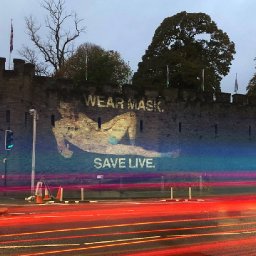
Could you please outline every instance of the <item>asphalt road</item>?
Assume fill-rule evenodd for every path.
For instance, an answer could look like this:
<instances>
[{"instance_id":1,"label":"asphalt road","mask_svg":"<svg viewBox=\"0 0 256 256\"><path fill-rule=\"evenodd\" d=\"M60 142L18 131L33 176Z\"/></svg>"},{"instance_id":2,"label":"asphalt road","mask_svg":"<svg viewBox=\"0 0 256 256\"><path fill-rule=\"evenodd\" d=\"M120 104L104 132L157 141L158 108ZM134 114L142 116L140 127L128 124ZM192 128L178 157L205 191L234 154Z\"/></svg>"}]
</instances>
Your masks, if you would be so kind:
<instances>
[{"instance_id":1,"label":"asphalt road","mask_svg":"<svg viewBox=\"0 0 256 256\"><path fill-rule=\"evenodd\" d=\"M6 256L11 255L87 255L96 255L105 256L114 255L137 256L181 255L192 256L206 255L210 256L251 255L256 255L255 241L256 227L256 197L241 197L234 199L227 198L215 200L178 202L166 201L143 201L95 202L79 204L29 205L8 205L8 214L0 216L0 255Z\"/></svg>"}]
</instances>

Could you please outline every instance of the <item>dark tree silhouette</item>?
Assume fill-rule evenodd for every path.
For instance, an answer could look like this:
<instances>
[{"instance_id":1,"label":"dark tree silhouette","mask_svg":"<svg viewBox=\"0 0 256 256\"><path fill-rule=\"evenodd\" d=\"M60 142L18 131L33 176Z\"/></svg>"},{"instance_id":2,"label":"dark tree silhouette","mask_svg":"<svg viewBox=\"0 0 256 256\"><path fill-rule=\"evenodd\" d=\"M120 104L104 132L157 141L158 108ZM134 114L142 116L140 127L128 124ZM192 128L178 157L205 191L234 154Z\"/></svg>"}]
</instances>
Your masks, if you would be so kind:
<instances>
[{"instance_id":1,"label":"dark tree silhouette","mask_svg":"<svg viewBox=\"0 0 256 256\"><path fill-rule=\"evenodd\" d=\"M83 85L87 82L90 83L94 83L98 85L107 84L113 84L121 87L123 84L128 83L131 76L131 70L128 64L121 58L120 54L116 51L107 51L95 44L86 43L80 46L79 46L75 53L67 60L57 74L59 76L73 79L77 86Z\"/></svg>"},{"instance_id":2,"label":"dark tree silhouette","mask_svg":"<svg viewBox=\"0 0 256 256\"><path fill-rule=\"evenodd\" d=\"M256 73L254 73L252 78L250 80L246 89L247 89L247 95L252 96L256 96ZM256 59L256 58L254 59L255 61Z\"/></svg>"},{"instance_id":3,"label":"dark tree silhouette","mask_svg":"<svg viewBox=\"0 0 256 256\"><path fill-rule=\"evenodd\" d=\"M138 71L134 74L133 83L138 86L145 86L158 87L162 88L167 86L167 77L169 77L169 82L171 87L186 88L200 90L202 82L202 70L204 70L205 90L210 91L220 91L220 82L223 76L228 74L235 49L234 43L230 41L228 35L218 28L215 22L211 20L209 15L202 13L192 13L182 12L170 17L166 18L156 30L152 41L138 66Z\"/></svg>"}]
</instances>

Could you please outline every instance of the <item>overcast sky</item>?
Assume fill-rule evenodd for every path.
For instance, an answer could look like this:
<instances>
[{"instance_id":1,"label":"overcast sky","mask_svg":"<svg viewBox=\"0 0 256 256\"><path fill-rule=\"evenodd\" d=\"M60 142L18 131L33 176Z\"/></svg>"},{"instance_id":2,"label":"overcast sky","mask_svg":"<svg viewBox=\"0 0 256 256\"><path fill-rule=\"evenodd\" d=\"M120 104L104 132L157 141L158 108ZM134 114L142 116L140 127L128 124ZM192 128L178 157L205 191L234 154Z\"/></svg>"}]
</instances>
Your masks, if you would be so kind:
<instances>
[{"instance_id":1,"label":"overcast sky","mask_svg":"<svg viewBox=\"0 0 256 256\"><path fill-rule=\"evenodd\" d=\"M87 42L95 43L108 50L115 50L119 52L126 62L129 62L133 71L137 71L137 65L151 41L156 29L166 17L172 16L181 11L194 12L203 12L211 16L212 20L216 22L218 27L228 34L230 38L236 45L236 53L229 74L222 80L221 85L222 91L233 93L236 73L238 73L239 93L245 93L247 84L255 72L256 42L256 0L66 0L66 6L68 10L74 10L80 18L84 19L84 23L87 32L80 36L75 45L77 45ZM1 36L0 45L0 57L5 57L7 60L6 67L8 69L10 29L10 22L13 18L14 34L14 49L12 55L13 58L20 58L18 51L22 45L26 45L29 41L27 34L26 36L24 17L33 14L39 21L43 21L45 13L40 6L40 0L1 0L0 19L0 32Z\"/></svg>"}]
</instances>

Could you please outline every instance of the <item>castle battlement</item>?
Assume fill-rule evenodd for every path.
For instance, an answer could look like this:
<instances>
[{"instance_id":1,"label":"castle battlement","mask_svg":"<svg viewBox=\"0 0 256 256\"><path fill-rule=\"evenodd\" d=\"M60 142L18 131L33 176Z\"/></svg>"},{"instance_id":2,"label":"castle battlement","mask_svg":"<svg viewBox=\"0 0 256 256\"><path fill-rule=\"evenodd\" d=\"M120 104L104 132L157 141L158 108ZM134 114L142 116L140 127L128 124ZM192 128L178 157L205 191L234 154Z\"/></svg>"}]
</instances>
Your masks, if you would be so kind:
<instances>
[{"instance_id":1,"label":"castle battlement","mask_svg":"<svg viewBox=\"0 0 256 256\"><path fill-rule=\"evenodd\" d=\"M87 83L84 87L79 89L82 94L103 95L125 98L129 97L130 98L160 99L167 103L192 102L199 102L212 104L216 103L223 104L228 104L246 106L252 106L256 105L256 97L240 94L234 94L223 92L218 93L204 92L203 91L199 92L171 87L160 91L152 89L145 88L143 93L138 91L131 85L124 85L121 90L118 86L108 85L99 86ZM42 93L50 89L50 90L57 94L72 94L72 92L77 90L74 86L73 81L69 79L39 76L35 76L35 64L27 63L21 59L13 59L13 70L8 70L5 68L6 58L0 58L0 80L7 80L6 83L11 78L16 79L18 85L22 81L22 77L31 78L26 82L30 84L29 89L40 89ZM14 89L14 83L12 81L13 87Z\"/></svg>"},{"instance_id":2,"label":"castle battlement","mask_svg":"<svg viewBox=\"0 0 256 256\"><path fill-rule=\"evenodd\" d=\"M0 58L0 78L1 78L5 77L6 74L8 74L14 77L17 76L27 76L34 77L35 75L35 65L30 63L25 63L25 61L21 59L13 59L13 70L6 70L5 68L6 58Z\"/></svg>"}]
</instances>

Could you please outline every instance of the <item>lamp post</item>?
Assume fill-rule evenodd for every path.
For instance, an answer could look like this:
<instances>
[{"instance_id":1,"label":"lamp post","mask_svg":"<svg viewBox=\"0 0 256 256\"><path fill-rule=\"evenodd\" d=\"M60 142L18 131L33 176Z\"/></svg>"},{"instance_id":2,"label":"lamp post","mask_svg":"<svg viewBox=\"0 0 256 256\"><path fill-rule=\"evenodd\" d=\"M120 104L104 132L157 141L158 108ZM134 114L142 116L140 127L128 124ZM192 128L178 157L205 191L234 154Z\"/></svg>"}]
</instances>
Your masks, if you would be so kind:
<instances>
[{"instance_id":1,"label":"lamp post","mask_svg":"<svg viewBox=\"0 0 256 256\"><path fill-rule=\"evenodd\" d=\"M29 112L33 117L33 137L32 154L32 162L31 179L31 196L34 196L35 190L34 192L35 184L35 154L36 138L36 127L37 115L37 111L34 109L30 109Z\"/></svg>"}]
</instances>

